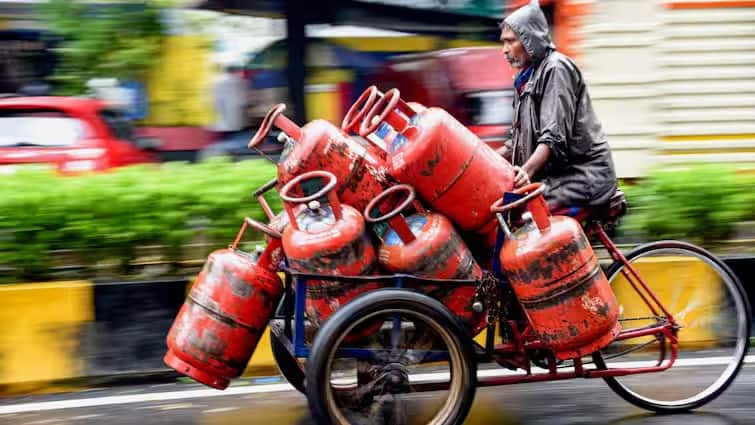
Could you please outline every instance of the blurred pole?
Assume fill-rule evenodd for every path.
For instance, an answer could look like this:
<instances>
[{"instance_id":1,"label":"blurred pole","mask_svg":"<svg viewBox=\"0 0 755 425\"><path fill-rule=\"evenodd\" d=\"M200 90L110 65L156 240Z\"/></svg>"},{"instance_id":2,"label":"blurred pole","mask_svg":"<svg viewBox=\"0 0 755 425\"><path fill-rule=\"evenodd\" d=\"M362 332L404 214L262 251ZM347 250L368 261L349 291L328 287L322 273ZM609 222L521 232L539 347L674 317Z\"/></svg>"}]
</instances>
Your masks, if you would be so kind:
<instances>
[{"instance_id":1,"label":"blurred pole","mask_svg":"<svg viewBox=\"0 0 755 425\"><path fill-rule=\"evenodd\" d=\"M289 98L294 111L293 118L299 125L303 125L306 121L306 114L304 92L306 73L306 44L305 23L306 9L308 9L307 0L286 0L286 10L288 49L287 76L289 87Z\"/></svg>"}]
</instances>

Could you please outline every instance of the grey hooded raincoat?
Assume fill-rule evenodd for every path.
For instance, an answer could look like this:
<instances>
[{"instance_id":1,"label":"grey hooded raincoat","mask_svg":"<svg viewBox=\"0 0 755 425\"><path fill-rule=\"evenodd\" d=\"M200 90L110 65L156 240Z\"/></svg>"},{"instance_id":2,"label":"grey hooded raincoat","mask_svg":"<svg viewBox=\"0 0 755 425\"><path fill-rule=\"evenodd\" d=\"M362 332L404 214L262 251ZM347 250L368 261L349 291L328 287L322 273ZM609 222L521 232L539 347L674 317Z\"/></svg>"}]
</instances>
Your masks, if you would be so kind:
<instances>
[{"instance_id":1,"label":"grey hooded raincoat","mask_svg":"<svg viewBox=\"0 0 755 425\"><path fill-rule=\"evenodd\" d=\"M551 156L547 164L533 177L532 181L543 181L547 186L546 198L552 207L597 206L606 203L618 188L611 153L600 123L594 111L581 72L570 58L556 51L549 35L547 22L537 2L533 1L530 5L522 7L503 20L517 35L530 57L535 68L521 94L517 93L514 103L515 113L511 139L509 147L514 165L522 166L533 153L538 144L545 143L551 148Z\"/></svg>"}]
</instances>

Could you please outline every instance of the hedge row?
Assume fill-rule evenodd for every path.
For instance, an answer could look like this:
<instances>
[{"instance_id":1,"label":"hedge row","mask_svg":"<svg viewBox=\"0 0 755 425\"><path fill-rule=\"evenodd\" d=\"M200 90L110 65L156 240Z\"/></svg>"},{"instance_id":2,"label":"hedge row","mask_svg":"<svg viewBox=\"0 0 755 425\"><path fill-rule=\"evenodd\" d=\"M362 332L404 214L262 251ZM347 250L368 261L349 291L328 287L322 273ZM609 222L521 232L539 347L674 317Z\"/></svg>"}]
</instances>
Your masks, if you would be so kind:
<instances>
[{"instance_id":1,"label":"hedge row","mask_svg":"<svg viewBox=\"0 0 755 425\"><path fill-rule=\"evenodd\" d=\"M137 246L161 245L166 260L178 260L181 256L181 248L188 243L199 241L222 246L232 241L245 215L262 220L265 214L251 195L254 190L275 176L275 167L266 161L256 160L231 163L222 159L195 164L173 163L128 167L111 172L73 177L60 177L50 173L36 171L20 172L0 179L0 264L14 269L12 278L21 279L39 279L48 276L57 250L75 250L82 261L89 264L115 258L125 266L135 258ZM276 195L269 199L276 210L281 206ZM250 239L261 239L259 234Z\"/></svg>"},{"instance_id":2,"label":"hedge row","mask_svg":"<svg viewBox=\"0 0 755 425\"><path fill-rule=\"evenodd\" d=\"M719 164L698 165L685 168L663 169L656 170L640 182L632 186L623 186L628 198L629 214L620 229L625 233L637 233L640 238L653 240L674 238L688 240L705 245L709 245L732 237L737 223L755 220L755 175L739 173L732 167Z\"/></svg>"},{"instance_id":3,"label":"hedge row","mask_svg":"<svg viewBox=\"0 0 755 425\"><path fill-rule=\"evenodd\" d=\"M122 273L137 256L140 247L158 245L165 261L181 260L185 245L201 241L212 247L226 246L234 237L244 216L265 219L261 208L251 195L254 190L275 176L275 167L266 161L256 160L233 163L221 159L195 164L172 163L124 168L113 172L72 177L62 177L42 172L23 172L0 178L0 266L10 267L9 280L49 278L52 265L60 263L60 250L74 250L82 262L89 265L114 259L122 264ZM645 239L680 238L707 244L730 237L736 223L755 219L755 176L738 174L732 169L716 165L653 172L646 180L631 186L624 186L630 205L629 215L623 222L619 233ZM279 197L272 195L269 199L275 211L280 209ZM260 234L246 239L261 239Z\"/></svg>"}]
</instances>

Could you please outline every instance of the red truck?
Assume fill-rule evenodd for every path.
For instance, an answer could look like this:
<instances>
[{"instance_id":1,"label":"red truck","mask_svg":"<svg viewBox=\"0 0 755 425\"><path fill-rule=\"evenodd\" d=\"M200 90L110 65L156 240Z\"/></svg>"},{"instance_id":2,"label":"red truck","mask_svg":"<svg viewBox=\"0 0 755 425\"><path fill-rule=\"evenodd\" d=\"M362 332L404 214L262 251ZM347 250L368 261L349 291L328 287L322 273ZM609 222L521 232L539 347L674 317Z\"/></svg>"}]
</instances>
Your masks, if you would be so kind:
<instances>
[{"instance_id":1,"label":"red truck","mask_svg":"<svg viewBox=\"0 0 755 425\"><path fill-rule=\"evenodd\" d=\"M484 47L457 48L417 54L395 56L377 73L369 79L383 90L398 88L404 99L418 102L427 106L435 106L445 109L495 149L501 146L512 121L513 113L513 71L498 46Z\"/></svg>"},{"instance_id":2,"label":"red truck","mask_svg":"<svg viewBox=\"0 0 755 425\"><path fill-rule=\"evenodd\" d=\"M101 171L115 167L148 162L156 162L159 158L152 152L158 142L154 139L138 139L133 136L131 124L116 112L111 110L101 101L87 98L65 97L11 97L0 99L0 173L10 173L21 167L53 167L63 174L72 174L91 171Z\"/></svg>"}]
</instances>

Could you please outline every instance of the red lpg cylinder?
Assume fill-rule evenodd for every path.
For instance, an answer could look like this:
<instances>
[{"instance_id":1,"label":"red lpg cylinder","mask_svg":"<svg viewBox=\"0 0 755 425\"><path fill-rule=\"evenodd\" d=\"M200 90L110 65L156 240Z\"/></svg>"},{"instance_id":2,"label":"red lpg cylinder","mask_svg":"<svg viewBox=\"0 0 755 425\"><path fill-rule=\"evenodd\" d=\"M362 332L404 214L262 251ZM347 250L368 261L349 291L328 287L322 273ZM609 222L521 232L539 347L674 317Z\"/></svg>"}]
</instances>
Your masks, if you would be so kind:
<instances>
[{"instance_id":1,"label":"red lpg cylinder","mask_svg":"<svg viewBox=\"0 0 755 425\"><path fill-rule=\"evenodd\" d=\"M282 239L283 247L290 269L298 272L345 276L369 275L375 270L377 263L374 249L368 236L365 231L365 223L359 211L347 205L341 203L333 190L337 184L336 177L331 173L324 171L312 171L296 177L285 185L280 192L290 224L284 230ZM352 282L347 282L320 280L309 280L307 284L306 312L309 319L316 328L342 305L362 293L378 287L377 283L356 285ZM314 180L320 180L322 189L311 195L304 197L294 197L290 194L297 186L305 184ZM307 206L295 213L295 204L304 204ZM327 202L323 199L327 194Z\"/></svg>"},{"instance_id":2,"label":"red lpg cylinder","mask_svg":"<svg viewBox=\"0 0 755 425\"><path fill-rule=\"evenodd\" d=\"M482 271L469 250L455 230L453 224L444 216L424 210L415 199L414 189L408 185L397 185L386 190L368 205L364 213L366 222L379 223L387 220L389 228L383 236L379 252L379 262L383 269L395 273L408 273L424 278L447 279L481 279ZM450 310L464 321L475 334L479 333L486 325L487 314L483 306L486 300L476 300L476 287L472 285L454 286L450 283L422 289L439 298ZM399 193L405 195L394 202L400 202L393 210L379 217L389 198ZM407 208L414 203L415 214L405 217L399 214Z\"/></svg>"},{"instance_id":3,"label":"red lpg cylinder","mask_svg":"<svg viewBox=\"0 0 755 425\"><path fill-rule=\"evenodd\" d=\"M490 209L498 214L525 205L530 212L522 214L525 225L512 234L505 228L506 238L500 257L502 273L507 277L533 328L543 343L549 345L555 352L556 357L563 360L583 356L594 352L608 345L621 330L618 320L619 310L615 296L579 223L570 217L560 216L551 217L543 193L546 187L539 182L520 189L515 192L528 195L523 198L502 207L502 200L497 201Z\"/></svg>"},{"instance_id":4,"label":"red lpg cylinder","mask_svg":"<svg viewBox=\"0 0 755 425\"><path fill-rule=\"evenodd\" d=\"M249 143L249 148L253 148L264 140L273 125L282 130L285 146L278 164L278 181L279 189L294 177L309 171L322 170L329 171L337 177L338 183L337 192L343 202L360 210L375 196L382 191L385 181L385 167L382 159L384 155L374 146L351 138L337 127L324 120L314 120L301 128L282 114L286 107L282 104L278 104L269 111L258 130Z\"/></svg>"},{"instance_id":5,"label":"red lpg cylinder","mask_svg":"<svg viewBox=\"0 0 755 425\"><path fill-rule=\"evenodd\" d=\"M411 118L400 112L409 109L400 98L399 90L394 89L387 92L364 117L360 129L360 134L365 135L373 132L384 122L399 132L388 144L388 158L386 162L388 174L401 183L412 184L421 198L435 210L445 215L462 229L482 235L488 246L494 246L497 227L494 216L490 211L490 206L503 192L513 189L514 169L510 164L443 109L430 107Z\"/></svg>"},{"instance_id":6,"label":"red lpg cylinder","mask_svg":"<svg viewBox=\"0 0 755 425\"><path fill-rule=\"evenodd\" d=\"M255 349L282 296L283 285L276 271L281 255L281 234L247 217L234 243L229 249L219 250L211 253L176 318L167 337L168 350L163 360L167 365L201 383L219 389L225 389L231 380L242 373ZM248 254L237 249L237 245L247 225L259 230L271 237L270 242L256 261Z\"/></svg>"}]
</instances>

